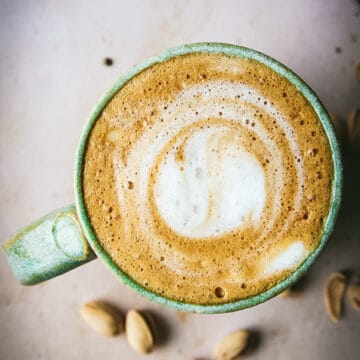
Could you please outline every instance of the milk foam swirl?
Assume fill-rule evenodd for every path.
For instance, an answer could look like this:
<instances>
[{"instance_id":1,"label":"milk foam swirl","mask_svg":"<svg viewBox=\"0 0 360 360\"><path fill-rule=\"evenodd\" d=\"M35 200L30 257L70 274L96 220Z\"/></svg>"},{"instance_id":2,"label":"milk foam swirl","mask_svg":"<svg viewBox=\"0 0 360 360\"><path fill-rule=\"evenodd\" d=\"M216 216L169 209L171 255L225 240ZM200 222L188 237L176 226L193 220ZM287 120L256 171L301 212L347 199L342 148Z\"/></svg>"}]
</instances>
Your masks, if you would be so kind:
<instances>
[{"instance_id":1,"label":"milk foam swirl","mask_svg":"<svg viewBox=\"0 0 360 360\"><path fill-rule=\"evenodd\" d=\"M84 198L91 225L102 247L123 273L148 290L174 300L200 304L216 304L248 298L267 290L291 274L319 244L330 209L334 170L331 150L327 136L315 110L303 94L288 80L260 62L219 54L191 53L157 63L134 76L112 97L96 120L87 141L83 174Z\"/></svg>"},{"instance_id":2,"label":"milk foam swirl","mask_svg":"<svg viewBox=\"0 0 360 360\"><path fill-rule=\"evenodd\" d=\"M237 135L224 126L213 126L212 128L196 131L189 136L184 134L173 146L180 148L186 140L183 152L183 161L176 160L176 151L173 147L161 161L155 187L155 201L159 212L169 227L181 235L193 238L219 236L238 227L251 217L252 221L259 221L266 199L264 176L261 166L256 158L234 143L221 144L222 140Z\"/></svg>"},{"instance_id":3,"label":"milk foam swirl","mask_svg":"<svg viewBox=\"0 0 360 360\"><path fill-rule=\"evenodd\" d=\"M196 273L189 274L185 263L202 262L198 255L183 254L180 248L172 248L168 236L164 236L164 228L170 236L189 241L207 240L220 242L231 236L239 236L246 230L255 233L254 246L265 249L269 245L262 240L270 234L279 238L286 230L299 209L303 191L304 177L302 159L294 130L277 108L253 88L241 83L214 80L184 88L171 103L161 104L157 110L157 118L129 149L126 163L120 155L115 154L114 161L119 206L124 214L130 213L139 219L139 231L146 236L148 246L152 247L154 253L159 252L172 254L164 258L164 264L179 274L197 277ZM282 212L284 196L292 201L288 206L292 211ZM229 271L233 282L241 282L237 271ZM270 233L273 228L281 219L282 225L275 235ZM232 269L236 264L230 258L226 267ZM286 186L286 176L291 176L292 186ZM285 157L291 154L291 159L286 158L286 162L292 169L285 169ZM123 233L132 233L130 228ZM286 264L291 268L297 264ZM209 272L217 270L215 266Z\"/></svg>"}]
</instances>

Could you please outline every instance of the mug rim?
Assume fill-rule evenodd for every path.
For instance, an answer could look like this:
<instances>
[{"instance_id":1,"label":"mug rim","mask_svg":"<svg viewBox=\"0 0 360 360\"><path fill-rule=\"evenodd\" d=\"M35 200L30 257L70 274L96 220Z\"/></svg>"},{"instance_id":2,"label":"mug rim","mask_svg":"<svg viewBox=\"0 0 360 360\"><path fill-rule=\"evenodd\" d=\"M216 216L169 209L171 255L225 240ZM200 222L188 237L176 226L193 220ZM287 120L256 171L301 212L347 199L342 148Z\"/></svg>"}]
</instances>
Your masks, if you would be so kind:
<instances>
[{"instance_id":1,"label":"mug rim","mask_svg":"<svg viewBox=\"0 0 360 360\"><path fill-rule=\"evenodd\" d=\"M302 79L286 66L269 56L252 49L236 45L224 43L206 42L178 46L167 50L159 55L151 57L139 64L132 67L114 83L112 87L106 92L91 112L89 117L84 126L76 152L74 181L75 205L81 226L91 247L97 255L121 281L149 300L159 304L165 305L178 311L213 314L235 311L257 305L272 298L292 285L305 274L321 253L331 234L334 227L341 200L342 179L342 166L339 146L331 120L325 108L315 93ZM121 271L101 245L91 225L86 209L83 193L83 171L87 140L96 121L107 104L113 97L125 84L142 71L157 63L166 61L174 57L194 53L203 53L201 52L228 55L254 60L260 62L288 80L294 85L310 103L322 124L330 145L334 170L331 201L329 210L319 243L315 250L302 262L300 266L287 277L272 287L263 292L247 298L225 303L208 305L187 303L171 299L155 293L137 283L128 275Z\"/></svg>"}]
</instances>

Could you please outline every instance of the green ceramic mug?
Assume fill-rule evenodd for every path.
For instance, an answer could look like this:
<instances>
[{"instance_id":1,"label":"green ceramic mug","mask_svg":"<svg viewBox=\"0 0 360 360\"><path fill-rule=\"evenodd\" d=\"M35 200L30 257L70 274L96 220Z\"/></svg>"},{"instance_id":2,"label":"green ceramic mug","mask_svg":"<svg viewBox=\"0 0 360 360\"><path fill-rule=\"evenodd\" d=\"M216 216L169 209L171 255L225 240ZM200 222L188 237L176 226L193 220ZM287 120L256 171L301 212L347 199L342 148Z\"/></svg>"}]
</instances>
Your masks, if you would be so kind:
<instances>
[{"instance_id":1,"label":"green ceramic mug","mask_svg":"<svg viewBox=\"0 0 360 360\"><path fill-rule=\"evenodd\" d=\"M143 63L132 68L122 77L115 84L103 97L93 110L83 130L76 153L74 186L75 196L75 206L71 205L53 212L21 230L13 236L2 246L13 271L22 284L32 285L61 274L98 257L102 260L118 278L142 295L155 302L169 306L180 311L203 313L221 313L243 309L263 302L271 298L290 286L306 272L322 251L333 229L341 198L342 178L342 168L339 150L332 124L325 109L313 91L294 73L276 60L254 50L229 44L211 43L199 43L173 48L158 56L152 57ZM110 100L129 80L145 69L155 64L169 59L173 57L194 52L221 53L256 60L268 66L295 85L313 107L323 125L331 147L334 166L334 176L330 209L318 247L304 261L291 275L268 290L252 297L228 303L217 305L200 305L175 301L151 292L135 282L118 268L101 246L92 228L85 207L83 192L82 172L87 140L91 130L99 115Z\"/></svg>"}]
</instances>

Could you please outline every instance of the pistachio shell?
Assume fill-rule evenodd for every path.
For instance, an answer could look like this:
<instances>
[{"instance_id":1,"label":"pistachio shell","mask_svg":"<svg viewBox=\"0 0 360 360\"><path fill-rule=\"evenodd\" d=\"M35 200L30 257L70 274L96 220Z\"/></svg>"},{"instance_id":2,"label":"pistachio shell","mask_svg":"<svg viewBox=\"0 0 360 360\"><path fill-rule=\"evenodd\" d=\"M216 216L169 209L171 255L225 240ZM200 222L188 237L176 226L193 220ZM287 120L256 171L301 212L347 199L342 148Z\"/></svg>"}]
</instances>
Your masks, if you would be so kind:
<instances>
[{"instance_id":1,"label":"pistachio shell","mask_svg":"<svg viewBox=\"0 0 360 360\"><path fill-rule=\"evenodd\" d=\"M229 334L221 339L216 345L214 353L215 360L229 360L233 359L243 352L247 346L249 339L249 332L246 330L239 330Z\"/></svg>"},{"instance_id":2,"label":"pistachio shell","mask_svg":"<svg viewBox=\"0 0 360 360\"><path fill-rule=\"evenodd\" d=\"M123 331L123 322L121 317L119 313L113 308L107 304L99 302L94 301L86 303L81 307L80 312L83 319L93 330L103 335L108 336L115 336Z\"/></svg>"},{"instance_id":3,"label":"pistachio shell","mask_svg":"<svg viewBox=\"0 0 360 360\"><path fill-rule=\"evenodd\" d=\"M324 299L326 308L331 320L336 323L340 318L342 314L342 302L346 286L346 279L344 275L340 273L334 273L329 276L325 286Z\"/></svg>"},{"instance_id":4,"label":"pistachio shell","mask_svg":"<svg viewBox=\"0 0 360 360\"><path fill-rule=\"evenodd\" d=\"M350 285L349 286L347 290L347 298L350 303L354 309L359 311L360 309L360 284L355 283Z\"/></svg>"},{"instance_id":5,"label":"pistachio shell","mask_svg":"<svg viewBox=\"0 0 360 360\"><path fill-rule=\"evenodd\" d=\"M287 289L280 293L278 296L284 298L289 298L293 296L293 292L291 288L287 288Z\"/></svg>"},{"instance_id":6,"label":"pistachio shell","mask_svg":"<svg viewBox=\"0 0 360 360\"><path fill-rule=\"evenodd\" d=\"M126 316L125 330L128 342L134 351L145 354L149 353L152 351L154 344L154 338L152 333L150 327L145 319L138 311L134 310L129 310Z\"/></svg>"}]
</instances>

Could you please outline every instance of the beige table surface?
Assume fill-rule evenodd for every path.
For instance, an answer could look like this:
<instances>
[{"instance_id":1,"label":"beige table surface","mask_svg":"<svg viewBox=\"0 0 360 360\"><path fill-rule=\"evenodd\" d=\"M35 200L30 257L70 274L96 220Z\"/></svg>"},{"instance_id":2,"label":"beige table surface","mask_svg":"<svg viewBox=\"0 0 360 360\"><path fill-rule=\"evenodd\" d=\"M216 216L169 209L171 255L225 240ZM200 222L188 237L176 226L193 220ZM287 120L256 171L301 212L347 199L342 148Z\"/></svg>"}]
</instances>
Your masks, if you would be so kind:
<instances>
[{"instance_id":1,"label":"beige table surface","mask_svg":"<svg viewBox=\"0 0 360 360\"><path fill-rule=\"evenodd\" d=\"M91 108L117 77L132 65L169 47L197 41L219 41L235 43L254 48L277 58L300 74L319 95L329 110L344 118L351 108L360 105L360 83L355 79L354 66L360 59L360 19L358 2L349 0L263 1L114 1L0 0L0 234L1 242L20 227L53 209L73 202L72 173L75 147L84 122ZM344 203L334 235L320 259L311 269L301 297L294 299L277 298L251 309L223 315L182 315L149 302L118 282L98 259L61 277L34 287L19 286L6 263L4 256L0 254L0 360L37 359L141 359L128 346L123 336L115 339L102 338L88 329L79 317L78 308L82 302L95 299L106 299L116 304L124 311L132 307L155 311L163 329L164 343L147 359L211 359L213 343L227 333L238 328L251 328L259 334L258 347L246 358L253 359L360 359L360 314L347 307L342 321L337 325L331 324L325 312L322 300L323 283L330 272L360 266L360 156L346 151L345 158L346 181ZM108 56L114 59L113 67L103 66L103 59Z\"/></svg>"}]
</instances>

